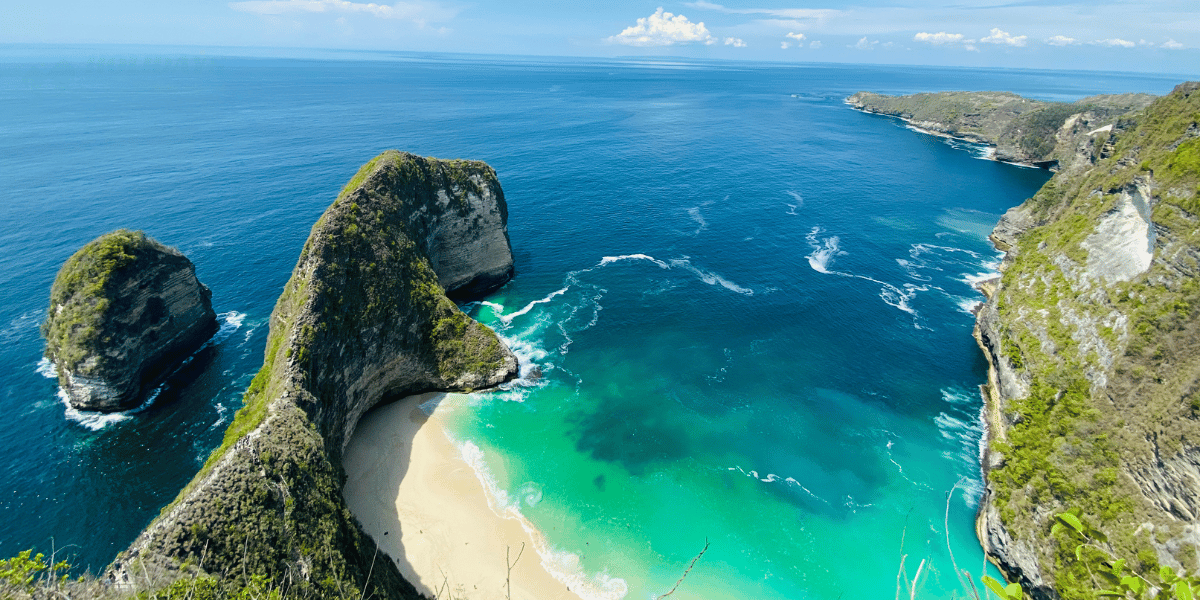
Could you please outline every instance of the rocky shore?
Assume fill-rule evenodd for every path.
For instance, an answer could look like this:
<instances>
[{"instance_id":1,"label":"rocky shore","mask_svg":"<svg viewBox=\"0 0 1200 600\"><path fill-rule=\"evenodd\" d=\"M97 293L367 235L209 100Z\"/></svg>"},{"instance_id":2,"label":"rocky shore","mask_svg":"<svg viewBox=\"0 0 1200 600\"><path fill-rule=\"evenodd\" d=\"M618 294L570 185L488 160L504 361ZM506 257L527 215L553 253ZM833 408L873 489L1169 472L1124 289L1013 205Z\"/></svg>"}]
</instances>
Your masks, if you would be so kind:
<instances>
[{"instance_id":1,"label":"rocky shore","mask_svg":"<svg viewBox=\"0 0 1200 600\"><path fill-rule=\"evenodd\" d=\"M1070 540L1051 533L1054 514L1078 508L1084 521L1108 536L1098 549L1122 560L1153 584L1161 566L1196 574L1200 541L1200 394L1200 123L1200 83L1186 83L1139 109L1142 100L1117 102L1120 115L1089 109L1069 115L1044 135L1055 141L1046 152L1013 156L1053 161L1059 171L1034 197L1005 214L990 237L1005 254L999 279L981 285L988 302L978 311L975 336L989 363L988 382L982 386L988 432L983 460L986 485L976 529L985 551L1010 581L1017 582L1034 598L1091 598L1099 590ZM922 94L922 110L901 109L902 103L858 93L847 102L861 109L917 121L925 127L1005 147L1029 115L1060 108L1028 106L1012 95ZM976 120L944 117L946 101L964 102L970 96ZM1097 105L1094 97L1066 107ZM977 109L989 101L997 105L993 111Z\"/></svg>"},{"instance_id":2,"label":"rocky shore","mask_svg":"<svg viewBox=\"0 0 1200 600\"><path fill-rule=\"evenodd\" d=\"M995 160L1055 170L1080 167L1077 161L1081 156L1091 154L1094 140L1111 131L1113 125L1123 116L1142 109L1155 99L1149 94L1100 95L1086 98L1074 103L1061 103L1033 100L1006 92L943 92L896 96L859 92L846 99L846 103L860 111L897 118L923 132L950 137L992 148Z\"/></svg>"}]
</instances>

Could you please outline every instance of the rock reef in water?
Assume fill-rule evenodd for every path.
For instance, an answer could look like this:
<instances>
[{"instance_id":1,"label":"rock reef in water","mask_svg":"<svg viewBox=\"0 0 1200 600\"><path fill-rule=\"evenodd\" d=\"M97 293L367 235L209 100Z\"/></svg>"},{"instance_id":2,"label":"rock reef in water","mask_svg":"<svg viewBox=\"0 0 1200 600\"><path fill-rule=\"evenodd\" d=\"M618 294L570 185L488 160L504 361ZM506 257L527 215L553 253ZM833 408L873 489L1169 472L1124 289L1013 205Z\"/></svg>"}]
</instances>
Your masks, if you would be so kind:
<instances>
[{"instance_id":1,"label":"rock reef in water","mask_svg":"<svg viewBox=\"0 0 1200 600\"><path fill-rule=\"evenodd\" d=\"M995 160L1038 166L1054 170L1079 166L1074 159L1091 152L1089 146L1096 139L1105 139L1113 124L1122 116L1145 108L1155 97L1145 94L1099 95L1082 99L1074 103L1047 102L1029 99L1007 92L942 92L897 96L860 92L846 98L846 103L861 111L898 118L923 131L993 147Z\"/></svg>"},{"instance_id":2,"label":"rock reef in water","mask_svg":"<svg viewBox=\"0 0 1200 600\"><path fill-rule=\"evenodd\" d=\"M984 462L987 486L976 527L984 549L1005 574L1035 598L1091 598L1100 589L1074 553L1075 543L1050 533L1055 513L1081 508L1083 521L1108 535L1106 549L1157 585L1160 565L1195 574L1198 569L1200 498L1200 83L1186 83L1141 110L1121 118L1069 161L1079 167L1058 172L1034 197L1004 215L991 238L1005 254L1000 280L985 288L989 298L977 317L976 336L990 363L988 382L984 387L988 436Z\"/></svg>"},{"instance_id":3,"label":"rock reef in water","mask_svg":"<svg viewBox=\"0 0 1200 600\"><path fill-rule=\"evenodd\" d=\"M126 410L140 405L148 392L219 329L211 303L211 292L197 280L194 265L184 255L138 232L121 230L99 237L71 256L60 270L51 289L50 307L41 331L47 340L46 356L56 367L60 384L73 408L107 412Z\"/></svg>"},{"instance_id":4,"label":"rock reef in water","mask_svg":"<svg viewBox=\"0 0 1200 600\"><path fill-rule=\"evenodd\" d=\"M235 591L266 583L290 597L353 598L416 598L418 593L400 575L393 558L380 553L347 509L342 494L342 452L362 414L380 402L426 391L464 391L494 386L517 376L517 359L491 330L464 315L446 295L485 294L507 281L513 273L505 200L494 171L483 162L435 160L389 150L363 166L314 226L272 315L264 363L245 394L244 405L199 474L110 567L110 576L120 583L163 586L181 578L199 577Z\"/></svg>"}]
</instances>

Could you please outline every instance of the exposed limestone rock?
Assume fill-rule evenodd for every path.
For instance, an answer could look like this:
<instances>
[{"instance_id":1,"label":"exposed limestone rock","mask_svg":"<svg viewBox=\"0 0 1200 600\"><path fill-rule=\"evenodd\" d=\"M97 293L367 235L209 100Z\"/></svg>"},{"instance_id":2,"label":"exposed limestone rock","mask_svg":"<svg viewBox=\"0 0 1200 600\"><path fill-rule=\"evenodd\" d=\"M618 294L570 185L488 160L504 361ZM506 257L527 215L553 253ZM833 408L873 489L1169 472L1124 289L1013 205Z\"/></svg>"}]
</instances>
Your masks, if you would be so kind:
<instances>
[{"instance_id":1,"label":"exposed limestone rock","mask_svg":"<svg viewBox=\"0 0 1200 600\"><path fill-rule=\"evenodd\" d=\"M1122 190L1116 207L1100 221L1094 232L1083 241L1082 246L1088 251L1087 272L1092 279L1102 278L1109 284L1120 281L1127 281L1149 269L1153 255L1155 242L1155 230L1150 216L1152 196L1145 180Z\"/></svg>"},{"instance_id":2,"label":"exposed limestone rock","mask_svg":"<svg viewBox=\"0 0 1200 600\"><path fill-rule=\"evenodd\" d=\"M984 387L989 437L984 463L987 486L976 525L983 548L1011 581L1020 582L1032 598L1085 598L1095 593L1086 570L1074 557L1073 544L1051 537L1049 526L1055 512L1079 507L1086 522L1109 535L1107 549L1155 583L1159 564L1190 573L1198 572L1200 494L1200 262L1200 140L1190 134L1200 113L1200 84L1184 84L1138 113L1085 133L1110 136L1102 144L1078 145L1079 159L1064 164L1095 166L1062 169L1037 195L1006 214L991 237L1005 253L999 285L988 289L989 299L977 315L976 336L989 361L988 383ZM1096 123L1068 123L1063 126L1084 129Z\"/></svg>"},{"instance_id":3,"label":"exposed limestone rock","mask_svg":"<svg viewBox=\"0 0 1200 600\"><path fill-rule=\"evenodd\" d=\"M289 597L352 598L416 598L418 593L399 575L394 558L381 554L347 509L342 498L342 452L361 415L380 402L426 391L462 391L493 386L517 376L517 360L491 330L463 315L444 291L483 293L503 284L512 272L504 198L492 169L481 162L435 160L389 150L363 166L316 224L272 314L264 365L245 394L244 405L200 473L116 561L109 573L118 582L141 581L146 572L161 585L185 575L212 577L234 592L254 585L255 578L287 591Z\"/></svg>"},{"instance_id":4,"label":"exposed limestone rock","mask_svg":"<svg viewBox=\"0 0 1200 600\"><path fill-rule=\"evenodd\" d=\"M211 292L197 280L193 264L182 254L138 232L119 230L91 241L68 260L58 274L52 288L50 306L41 330L47 339L46 355L55 365L61 386L73 408L109 412L137 407L152 388L160 383L178 363L196 350L217 331L218 325L211 304Z\"/></svg>"}]
</instances>

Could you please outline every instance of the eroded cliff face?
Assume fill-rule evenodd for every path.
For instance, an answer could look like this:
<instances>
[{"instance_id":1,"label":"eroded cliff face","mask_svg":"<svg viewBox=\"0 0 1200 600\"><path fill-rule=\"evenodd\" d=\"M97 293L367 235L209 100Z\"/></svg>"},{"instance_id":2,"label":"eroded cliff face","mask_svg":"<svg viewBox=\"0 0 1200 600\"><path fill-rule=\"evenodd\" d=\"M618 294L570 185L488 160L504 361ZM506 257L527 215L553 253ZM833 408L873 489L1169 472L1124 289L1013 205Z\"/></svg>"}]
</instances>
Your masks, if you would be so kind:
<instances>
[{"instance_id":1,"label":"eroded cliff face","mask_svg":"<svg viewBox=\"0 0 1200 600\"><path fill-rule=\"evenodd\" d=\"M166 377L175 366L205 343L218 329L210 291L197 280L193 263L180 253L138 232L121 230L100 237L80 249L62 267L52 288L50 305L42 331L47 340L46 356L55 364L60 384L73 408L109 412L131 409L141 404L149 391Z\"/></svg>"},{"instance_id":2,"label":"eroded cliff face","mask_svg":"<svg viewBox=\"0 0 1200 600\"><path fill-rule=\"evenodd\" d=\"M188 574L214 578L234 590L254 585L255 577L295 597L409 598L418 596L395 568L394 558L376 554L375 544L362 532L341 497L341 454L361 415L380 402L424 391L462 391L493 386L517 376L517 360L490 329L466 317L446 295L446 291L483 293L505 283L512 272L504 198L492 169L480 162L435 160L388 150L364 166L316 223L272 315L264 365L246 392L243 407L200 473L116 561L111 572L117 581L136 582L144 571L161 584Z\"/></svg>"},{"instance_id":3,"label":"eroded cliff face","mask_svg":"<svg viewBox=\"0 0 1200 600\"><path fill-rule=\"evenodd\" d=\"M1144 108L1155 97L1144 94L1105 95L1089 97L1071 104L1033 100L1006 92L943 92L896 96L859 92L846 99L847 104L865 112L899 118L922 130L993 147L995 160L1032 165L1055 170L1087 168L1097 153L1093 148L1096 139L1107 140L1115 124L1122 116Z\"/></svg>"},{"instance_id":4,"label":"eroded cliff face","mask_svg":"<svg viewBox=\"0 0 1200 600\"><path fill-rule=\"evenodd\" d=\"M1200 84L1188 83L1074 148L1078 154L1032 198L1006 214L991 237L1006 252L1000 280L984 287L990 298L978 314L976 335L991 364L985 391L989 437L984 463L988 486L979 512L978 533L984 548L1011 581L1018 581L1036 598L1085 598L1100 589L1074 554L1074 543L1051 536L1052 515L1070 508L1082 508L1085 521L1108 534L1107 549L1155 582L1159 564L1196 574L1200 504L1200 228Z\"/></svg>"}]
</instances>

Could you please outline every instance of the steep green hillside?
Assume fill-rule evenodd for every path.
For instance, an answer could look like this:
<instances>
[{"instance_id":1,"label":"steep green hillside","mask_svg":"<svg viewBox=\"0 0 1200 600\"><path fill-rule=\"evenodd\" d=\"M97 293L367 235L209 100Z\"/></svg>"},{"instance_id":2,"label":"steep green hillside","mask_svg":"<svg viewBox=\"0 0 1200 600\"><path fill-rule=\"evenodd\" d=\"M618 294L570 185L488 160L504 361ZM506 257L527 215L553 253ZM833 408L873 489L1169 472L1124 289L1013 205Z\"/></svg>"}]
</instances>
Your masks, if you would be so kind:
<instances>
[{"instance_id":1,"label":"steep green hillside","mask_svg":"<svg viewBox=\"0 0 1200 600\"><path fill-rule=\"evenodd\" d=\"M1139 112L1120 120L1091 147L1090 168L1059 173L1032 198L1004 216L993 237L1006 254L1000 283L979 317L979 337L992 362L988 489L981 512L980 540L1009 576L1043 597L1087 598L1098 588L1071 545L1051 536L1051 515L1071 507L1081 508L1087 520L1108 533L1111 550L1145 573L1155 573L1160 564L1195 573L1198 568L1196 518L1200 510L1200 236L1200 84L1188 83Z\"/></svg>"},{"instance_id":2,"label":"steep green hillside","mask_svg":"<svg viewBox=\"0 0 1200 600\"><path fill-rule=\"evenodd\" d=\"M109 574L125 587L165 586L174 581L203 580L228 592L266 587L300 598L412 598L418 595L396 570L394 558L378 554L374 542L364 534L342 500L341 454L361 415L379 402L432 390L469 390L493 386L516 376L516 359L490 329L466 317L446 295L443 279L462 287L504 283L512 264L505 222L507 211L493 170L481 162L431 160L389 150L365 165L316 223L273 313L263 366L245 393L244 405L199 474L114 563ZM441 254L453 248L454 262Z\"/></svg>"},{"instance_id":3,"label":"steep green hillside","mask_svg":"<svg viewBox=\"0 0 1200 600\"><path fill-rule=\"evenodd\" d=\"M1155 97L1144 94L1103 95L1086 98L1071 104L1032 100L1007 92L943 92L896 96L860 92L847 99L847 103L859 110L899 118L921 129L994 147L996 160L1029 164L1056 169L1065 163L1101 129L1111 124L1119 117L1145 107Z\"/></svg>"}]
</instances>

